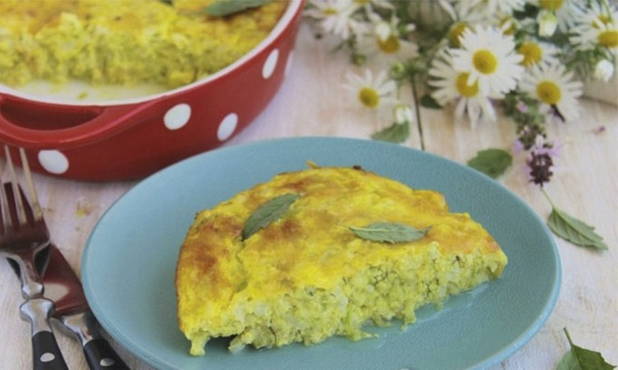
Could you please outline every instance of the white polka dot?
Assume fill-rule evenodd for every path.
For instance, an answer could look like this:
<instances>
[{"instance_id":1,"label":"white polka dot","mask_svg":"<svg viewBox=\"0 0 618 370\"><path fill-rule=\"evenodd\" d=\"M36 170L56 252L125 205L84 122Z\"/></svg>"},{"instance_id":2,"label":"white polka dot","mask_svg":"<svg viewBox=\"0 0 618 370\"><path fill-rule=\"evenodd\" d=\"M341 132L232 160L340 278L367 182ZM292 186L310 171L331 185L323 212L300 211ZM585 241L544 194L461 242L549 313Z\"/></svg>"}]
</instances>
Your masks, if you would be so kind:
<instances>
[{"instance_id":1,"label":"white polka dot","mask_svg":"<svg viewBox=\"0 0 618 370\"><path fill-rule=\"evenodd\" d=\"M103 367L109 367L115 364L115 363L114 359L110 358L104 358L100 360L100 365Z\"/></svg>"},{"instance_id":2,"label":"white polka dot","mask_svg":"<svg viewBox=\"0 0 618 370\"><path fill-rule=\"evenodd\" d=\"M43 353L40 357L40 361L45 363L53 361L55 359L55 355L53 353L47 352L45 353Z\"/></svg>"},{"instance_id":3,"label":"white polka dot","mask_svg":"<svg viewBox=\"0 0 618 370\"><path fill-rule=\"evenodd\" d=\"M167 128L171 130L176 130L182 127L189 121L191 114L191 107L187 104L183 103L177 105L173 107L167 111L164 117L164 123Z\"/></svg>"},{"instance_id":4,"label":"white polka dot","mask_svg":"<svg viewBox=\"0 0 618 370\"><path fill-rule=\"evenodd\" d=\"M272 50L263 66L262 73L263 78L266 79L270 78L274 72L275 68L276 68L279 55L279 50L277 49L273 49L275 50Z\"/></svg>"},{"instance_id":5,"label":"white polka dot","mask_svg":"<svg viewBox=\"0 0 618 370\"><path fill-rule=\"evenodd\" d=\"M67 158L64 154L57 150L41 150L38 154L38 159L42 167L49 172L55 174L61 174L66 172L69 167L69 163Z\"/></svg>"},{"instance_id":6,"label":"white polka dot","mask_svg":"<svg viewBox=\"0 0 618 370\"><path fill-rule=\"evenodd\" d=\"M219 126L217 134L219 140L224 141L231 137L235 130L238 122L238 115L235 113L230 113L222 120Z\"/></svg>"},{"instance_id":7,"label":"white polka dot","mask_svg":"<svg viewBox=\"0 0 618 370\"><path fill-rule=\"evenodd\" d=\"M293 51L291 51L288 56L288 57L284 74L285 74L286 77L288 75L293 63L293 59L294 55Z\"/></svg>"}]
</instances>

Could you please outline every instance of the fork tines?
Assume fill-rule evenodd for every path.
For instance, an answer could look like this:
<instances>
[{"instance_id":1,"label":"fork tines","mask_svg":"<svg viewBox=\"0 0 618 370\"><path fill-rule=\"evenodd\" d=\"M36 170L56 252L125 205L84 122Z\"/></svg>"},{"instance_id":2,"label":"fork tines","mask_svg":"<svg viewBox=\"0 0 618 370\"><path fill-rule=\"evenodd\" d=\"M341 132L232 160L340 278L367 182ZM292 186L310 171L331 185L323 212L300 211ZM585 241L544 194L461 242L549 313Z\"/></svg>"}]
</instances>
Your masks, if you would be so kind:
<instances>
[{"instance_id":1,"label":"fork tines","mask_svg":"<svg viewBox=\"0 0 618 370\"><path fill-rule=\"evenodd\" d=\"M17 221L19 225L23 225L27 223L26 209L21 195L22 193L19 186L20 182L13 162L10 149L8 145L4 145L4 151L6 162L6 167L8 167L8 184L5 185L4 170L0 174L1 183L0 190L0 209L2 213L2 219L5 225L9 227L12 226L11 210L9 207L7 192L4 186L11 186L12 194L15 200L16 208ZM43 216L42 212L32 178L31 172L24 148L18 148L23 176L30 201L32 211L32 215L35 221L41 220Z\"/></svg>"}]
</instances>

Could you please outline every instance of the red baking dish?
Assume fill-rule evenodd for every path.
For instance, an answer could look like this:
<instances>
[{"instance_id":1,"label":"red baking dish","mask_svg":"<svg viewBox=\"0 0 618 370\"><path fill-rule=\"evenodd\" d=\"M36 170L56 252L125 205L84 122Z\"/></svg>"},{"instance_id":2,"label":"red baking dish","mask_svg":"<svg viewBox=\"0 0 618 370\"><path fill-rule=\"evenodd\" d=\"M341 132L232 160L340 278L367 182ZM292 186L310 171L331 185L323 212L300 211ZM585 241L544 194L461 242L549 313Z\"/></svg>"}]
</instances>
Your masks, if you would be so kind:
<instances>
[{"instance_id":1,"label":"red baking dish","mask_svg":"<svg viewBox=\"0 0 618 370\"><path fill-rule=\"evenodd\" d=\"M67 98L67 92L50 90L43 93L0 86L0 142L25 148L33 170L55 176L86 180L115 180L139 178L188 156L219 146L246 127L264 109L280 87L288 68L302 11L304 0L290 0L287 8L269 36L254 49L231 65L212 75L188 85L173 90L118 100L82 101L74 97Z\"/></svg>"}]
</instances>

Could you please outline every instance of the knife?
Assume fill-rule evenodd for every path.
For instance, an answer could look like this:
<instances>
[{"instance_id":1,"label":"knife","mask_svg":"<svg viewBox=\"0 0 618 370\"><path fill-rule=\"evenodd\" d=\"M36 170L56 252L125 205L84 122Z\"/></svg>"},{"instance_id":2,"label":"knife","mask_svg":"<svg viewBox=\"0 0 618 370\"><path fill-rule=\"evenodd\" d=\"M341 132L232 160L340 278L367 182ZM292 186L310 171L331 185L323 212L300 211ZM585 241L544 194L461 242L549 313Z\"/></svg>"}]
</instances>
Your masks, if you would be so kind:
<instances>
[{"instance_id":1,"label":"knife","mask_svg":"<svg viewBox=\"0 0 618 370\"><path fill-rule=\"evenodd\" d=\"M48 247L49 259L43 277L45 289L45 297L53 301L55 306L52 316L61 322L63 327L79 340L82 346L89 368L93 370L129 370L127 366L106 339L101 336L99 325L90 310L84 295L81 283L60 251L53 244ZM15 265L11 263L15 270Z\"/></svg>"}]
</instances>

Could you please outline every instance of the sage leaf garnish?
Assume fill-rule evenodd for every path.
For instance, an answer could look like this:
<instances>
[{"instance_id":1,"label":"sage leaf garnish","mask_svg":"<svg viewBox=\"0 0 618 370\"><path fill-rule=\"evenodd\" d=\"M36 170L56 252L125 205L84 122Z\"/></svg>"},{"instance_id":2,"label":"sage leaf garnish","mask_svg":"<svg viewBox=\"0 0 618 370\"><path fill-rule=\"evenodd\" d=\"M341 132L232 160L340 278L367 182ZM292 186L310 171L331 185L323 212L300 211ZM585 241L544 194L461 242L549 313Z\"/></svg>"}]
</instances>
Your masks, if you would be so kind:
<instances>
[{"instance_id":1,"label":"sage leaf garnish","mask_svg":"<svg viewBox=\"0 0 618 370\"><path fill-rule=\"evenodd\" d=\"M443 107L429 94L425 94L420 100L420 105L426 108L433 109L440 109Z\"/></svg>"},{"instance_id":2,"label":"sage leaf garnish","mask_svg":"<svg viewBox=\"0 0 618 370\"><path fill-rule=\"evenodd\" d=\"M571 216L554 206L550 215L549 216L547 223L552 232L559 237L576 245L598 249L608 249L608 247L603 240L603 238L595 232L593 227Z\"/></svg>"},{"instance_id":3,"label":"sage leaf garnish","mask_svg":"<svg viewBox=\"0 0 618 370\"><path fill-rule=\"evenodd\" d=\"M418 240L425 236L429 229L418 229L404 224L385 222L376 222L363 227L349 227L350 230L359 237L366 240L378 242L383 242L392 244L410 242Z\"/></svg>"},{"instance_id":4,"label":"sage leaf garnish","mask_svg":"<svg viewBox=\"0 0 618 370\"><path fill-rule=\"evenodd\" d=\"M606 362L601 353L593 351L574 345L566 328L564 328L565 333L569 342L571 349L562 358L557 365L556 370L611 370L617 367Z\"/></svg>"},{"instance_id":5,"label":"sage leaf garnish","mask_svg":"<svg viewBox=\"0 0 618 370\"><path fill-rule=\"evenodd\" d=\"M257 208L247 220L242 231L242 240L246 239L261 229L266 227L273 222L280 218L301 195L293 193L288 193L274 198L268 201Z\"/></svg>"},{"instance_id":6,"label":"sage leaf garnish","mask_svg":"<svg viewBox=\"0 0 618 370\"><path fill-rule=\"evenodd\" d=\"M405 141L409 137L410 133L410 126L408 122L401 124L397 123L393 123L392 125L377 132L372 135L372 139L376 140L389 142L396 143L401 143Z\"/></svg>"},{"instance_id":7,"label":"sage leaf garnish","mask_svg":"<svg viewBox=\"0 0 618 370\"><path fill-rule=\"evenodd\" d=\"M467 162L468 166L473 168L493 178L496 178L503 174L509 166L511 166L513 159L510 153L501 149L486 149L478 152L476 156Z\"/></svg>"},{"instance_id":8,"label":"sage leaf garnish","mask_svg":"<svg viewBox=\"0 0 618 370\"><path fill-rule=\"evenodd\" d=\"M264 5L272 1L273 0L217 0L205 8L204 12L209 15L218 17L222 17Z\"/></svg>"}]
</instances>

